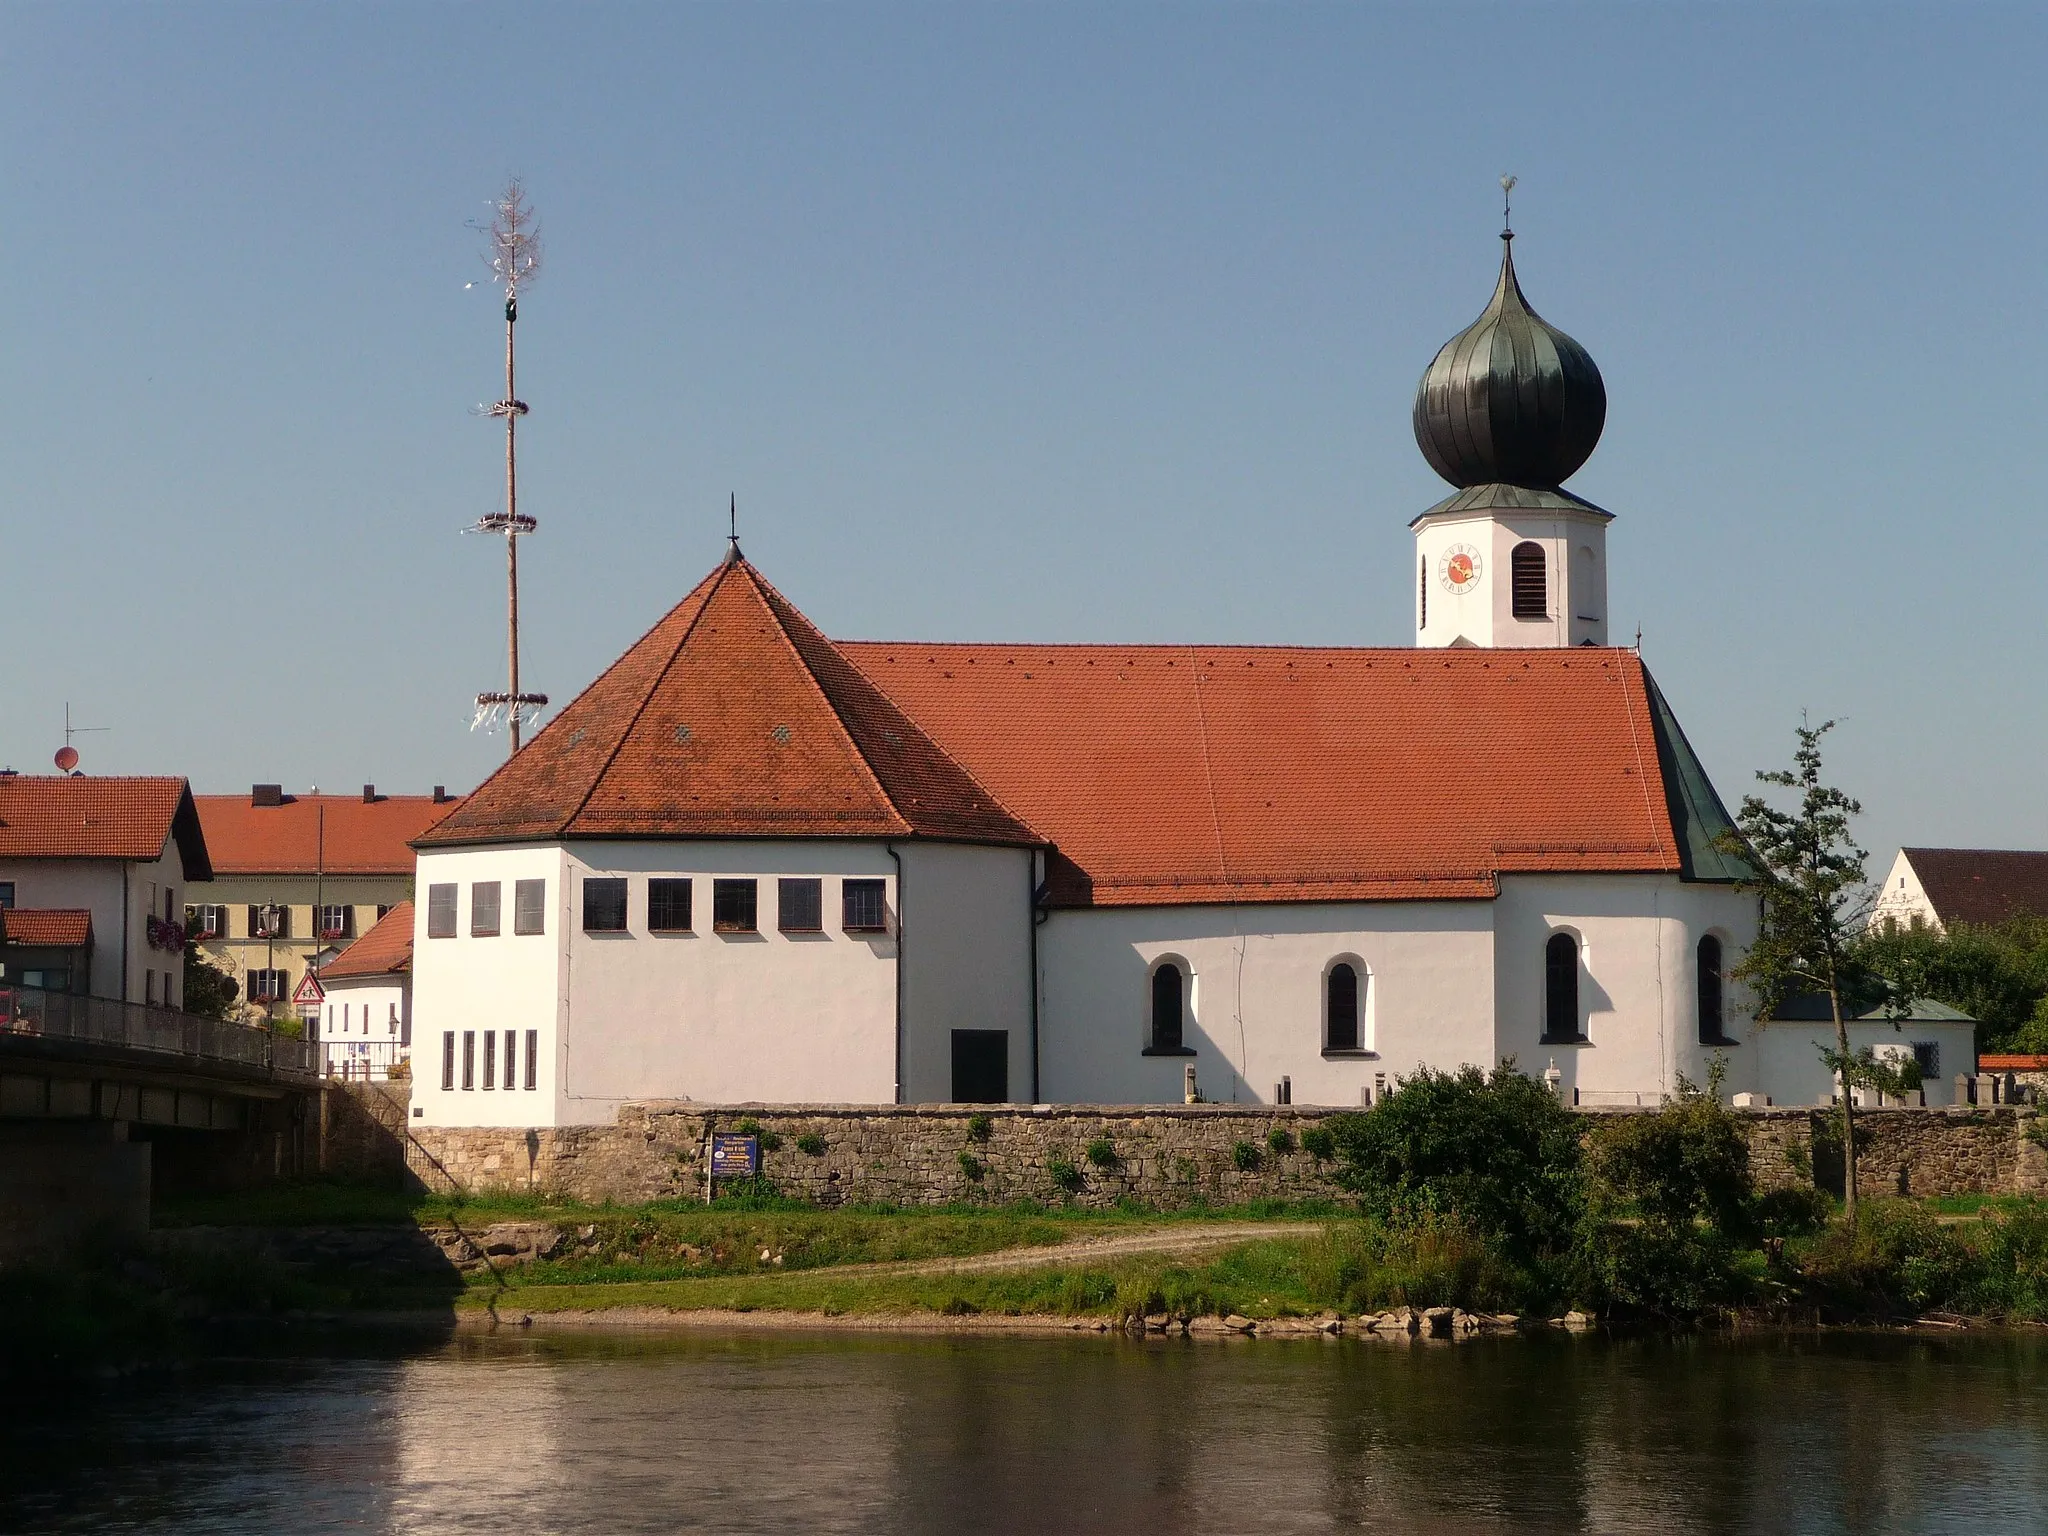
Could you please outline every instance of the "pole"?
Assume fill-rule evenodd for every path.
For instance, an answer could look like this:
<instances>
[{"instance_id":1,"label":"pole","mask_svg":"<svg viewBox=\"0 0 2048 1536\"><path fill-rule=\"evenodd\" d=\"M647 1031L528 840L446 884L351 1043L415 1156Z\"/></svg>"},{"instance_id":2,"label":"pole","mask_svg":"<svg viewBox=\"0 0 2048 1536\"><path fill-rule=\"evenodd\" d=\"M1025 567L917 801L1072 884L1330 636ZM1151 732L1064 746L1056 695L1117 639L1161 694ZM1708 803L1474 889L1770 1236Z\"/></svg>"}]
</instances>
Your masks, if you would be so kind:
<instances>
[{"instance_id":1,"label":"pole","mask_svg":"<svg viewBox=\"0 0 2048 1536\"><path fill-rule=\"evenodd\" d=\"M506 490L508 573L508 665L510 703L509 756L517 753L521 745L517 563L516 446L517 409L506 412ZM516 296L508 295L506 305L505 400L516 402L514 332L516 320Z\"/></svg>"}]
</instances>

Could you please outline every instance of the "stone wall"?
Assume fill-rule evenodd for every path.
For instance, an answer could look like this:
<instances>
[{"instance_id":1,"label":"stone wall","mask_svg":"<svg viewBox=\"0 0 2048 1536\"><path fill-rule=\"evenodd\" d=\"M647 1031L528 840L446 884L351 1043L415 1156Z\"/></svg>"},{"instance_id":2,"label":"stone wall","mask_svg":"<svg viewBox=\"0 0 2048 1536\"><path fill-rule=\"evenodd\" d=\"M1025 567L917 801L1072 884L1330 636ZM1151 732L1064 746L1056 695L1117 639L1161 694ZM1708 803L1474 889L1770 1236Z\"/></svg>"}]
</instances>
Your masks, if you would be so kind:
<instances>
[{"instance_id":1,"label":"stone wall","mask_svg":"<svg viewBox=\"0 0 2048 1536\"><path fill-rule=\"evenodd\" d=\"M402 1084L331 1086L355 1100L347 1111L330 1105L326 1170L338 1176L385 1177L402 1164L431 1189L550 1191L592 1202L703 1198L707 1133L754 1125L763 1133L762 1172L782 1192L823 1205L884 1201L903 1205L1065 1199L1096 1208L1130 1198L1156 1208L1340 1196L1331 1166L1301 1148L1302 1134L1341 1110L1253 1106L811 1106L786 1108L657 1103L625 1106L614 1125L535 1129L437 1128L410 1124ZM2048 1193L2048 1150L2025 1133L2040 1121L2031 1108L1868 1109L1858 1114L1862 1190L1870 1194ZM1815 1109L1744 1110L1759 1186L1841 1183L1833 1112ZM1103 1142L1114 1160L1099 1164L1088 1151ZM1285 1150L1273 1148L1273 1132L1284 1132Z\"/></svg>"},{"instance_id":2,"label":"stone wall","mask_svg":"<svg viewBox=\"0 0 2048 1536\"><path fill-rule=\"evenodd\" d=\"M403 1179L407 1166L410 1084L401 1080L389 1083L327 1080L320 1086L318 1170L325 1176L370 1182L397 1182Z\"/></svg>"}]
</instances>

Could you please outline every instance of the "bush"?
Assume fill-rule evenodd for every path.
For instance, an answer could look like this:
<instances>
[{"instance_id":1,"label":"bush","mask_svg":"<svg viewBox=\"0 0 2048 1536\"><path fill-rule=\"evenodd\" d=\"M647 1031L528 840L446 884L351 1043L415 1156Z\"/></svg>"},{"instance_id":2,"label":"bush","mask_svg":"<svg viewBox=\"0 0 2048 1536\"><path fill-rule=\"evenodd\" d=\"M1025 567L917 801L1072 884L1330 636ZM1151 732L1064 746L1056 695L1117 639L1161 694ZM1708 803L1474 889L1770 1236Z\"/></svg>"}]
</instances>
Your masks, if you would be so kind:
<instances>
[{"instance_id":1,"label":"bush","mask_svg":"<svg viewBox=\"0 0 2048 1536\"><path fill-rule=\"evenodd\" d=\"M798 1137L796 1144L799 1151L809 1156L822 1156L826 1150L825 1138L816 1133L805 1133Z\"/></svg>"},{"instance_id":2,"label":"bush","mask_svg":"<svg viewBox=\"0 0 2048 1536\"><path fill-rule=\"evenodd\" d=\"M1276 1126L1269 1131L1266 1140L1267 1147L1277 1155L1285 1155L1295 1151L1295 1142L1288 1130L1283 1127Z\"/></svg>"},{"instance_id":3,"label":"bush","mask_svg":"<svg viewBox=\"0 0 2048 1536\"><path fill-rule=\"evenodd\" d=\"M1807 1237L1819 1231L1835 1213L1835 1202L1821 1190L1805 1186L1793 1186L1766 1191L1757 1197L1752 1208L1752 1226L1755 1235L1765 1239Z\"/></svg>"},{"instance_id":4,"label":"bush","mask_svg":"<svg viewBox=\"0 0 2048 1536\"><path fill-rule=\"evenodd\" d=\"M1602 1313L1623 1312L1681 1322L1736 1308L1755 1298L1765 1265L1761 1253L1736 1247L1720 1230L1706 1226L1645 1221L1638 1223L1607 1223L1591 1226L1574 1255L1572 1289L1580 1303Z\"/></svg>"},{"instance_id":5,"label":"bush","mask_svg":"<svg viewBox=\"0 0 2048 1536\"><path fill-rule=\"evenodd\" d=\"M749 1117L739 1122L735 1129L736 1134L753 1136L757 1138L760 1149L763 1153L771 1153L780 1150L782 1143L781 1137L773 1131L764 1129L756 1118Z\"/></svg>"},{"instance_id":6,"label":"bush","mask_svg":"<svg viewBox=\"0 0 2048 1536\"><path fill-rule=\"evenodd\" d=\"M1456 1219L1427 1214L1392 1227L1366 1221L1334 1225L1324 1237L1303 1245L1298 1268L1305 1293L1318 1304L1353 1312L1375 1310L1389 1306L1454 1306L1483 1311L1518 1310L1543 1292L1468 1224Z\"/></svg>"},{"instance_id":7,"label":"bush","mask_svg":"<svg viewBox=\"0 0 2048 1536\"><path fill-rule=\"evenodd\" d=\"M958 1165L963 1176L971 1182L980 1182L984 1175L985 1169L981 1161L969 1152L962 1150L958 1155Z\"/></svg>"},{"instance_id":8,"label":"bush","mask_svg":"<svg viewBox=\"0 0 2048 1536\"><path fill-rule=\"evenodd\" d=\"M1517 1263L1568 1249L1583 1210L1582 1159L1577 1124L1549 1090L1506 1063L1489 1075L1470 1065L1453 1074L1424 1069L1408 1077L1371 1112L1337 1115L1327 1122L1341 1159L1336 1175L1339 1184L1359 1195L1366 1210L1395 1226L1426 1213L1457 1217L1473 1229L1497 1236L1506 1255Z\"/></svg>"},{"instance_id":9,"label":"bush","mask_svg":"<svg viewBox=\"0 0 2048 1536\"><path fill-rule=\"evenodd\" d=\"M967 1120L967 1134L970 1140L979 1143L986 1143L991 1139L993 1126L993 1117L985 1113L975 1113Z\"/></svg>"},{"instance_id":10,"label":"bush","mask_svg":"<svg viewBox=\"0 0 2048 1536\"><path fill-rule=\"evenodd\" d=\"M1062 1156L1056 1155L1048 1159L1047 1168L1048 1177L1056 1189L1068 1194L1078 1193L1084 1184L1082 1172L1074 1163Z\"/></svg>"},{"instance_id":11,"label":"bush","mask_svg":"<svg viewBox=\"0 0 2048 1536\"><path fill-rule=\"evenodd\" d=\"M1120 1158L1112 1142L1106 1138L1096 1138L1089 1143L1085 1150L1085 1155L1089 1163L1101 1169L1112 1169L1119 1164Z\"/></svg>"},{"instance_id":12,"label":"bush","mask_svg":"<svg viewBox=\"0 0 2048 1536\"><path fill-rule=\"evenodd\" d=\"M1320 1161L1327 1162L1335 1157L1337 1148L1335 1135L1326 1127L1318 1125L1304 1131L1301 1137L1301 1148Z\"/></svg>"},{"instance_id":13,"label":"bush","mask_svg":"<svg viewBox=\"0 0 2048 1536\"><path fill-rule=\"evenodd\" d=\"M2038 1201L2008 1215L1987 1217L1977 1247L1977 1269L1972 1308L2015 1320L2048 1321L2048 1206Z\"/></svg>"},{"instance_id":14,"label":"bush","mask_svg":"<svg viewBox=\"0 0 2048 1536\"><path fill-rule=\"evenodd\" d=\"M1754 1195L1746 1133L1734 1113L1719 1100L1717 1080L1705 1093L1680 1076L1676 1100L1653 1114L1614 1117L1596 1125L1585 1140L1594 1203L1604 1209L1632 1212L1652 1223L1676 1229L1703 1222L1732 1238L1744 1237L1751 1227Z\"/></svg>"},{"instance_id":15,"label":"bush","mask_svg":"<svg viewBox=\"0 0 2048 1536\"><path fill-rule=\"evenodd\" d=\"M1955 1230L1938 1222L1932 1213L1909 1201L1884 1199L1863 1202L1857 1219L1836 1218L1801 1258L1800 1270L1811 1298L1852 1314L1900 1315L1967 1307L1978 1287L1982 1267Z\"/></svg>"},{"instance_id":16,"label":"bush","mask_svg":"<svg viewBox=\"0 0 2048 1536\"><path fill-rule=\"evenodd\" d=\"M1231 1154L1233 1166L1239 1171L1248 1172L1258 1170L1262 1161L1261 1152L1257 1145L1250 1141L1240 1140L1233 1145Z\"/></svg>"}]
</instances>

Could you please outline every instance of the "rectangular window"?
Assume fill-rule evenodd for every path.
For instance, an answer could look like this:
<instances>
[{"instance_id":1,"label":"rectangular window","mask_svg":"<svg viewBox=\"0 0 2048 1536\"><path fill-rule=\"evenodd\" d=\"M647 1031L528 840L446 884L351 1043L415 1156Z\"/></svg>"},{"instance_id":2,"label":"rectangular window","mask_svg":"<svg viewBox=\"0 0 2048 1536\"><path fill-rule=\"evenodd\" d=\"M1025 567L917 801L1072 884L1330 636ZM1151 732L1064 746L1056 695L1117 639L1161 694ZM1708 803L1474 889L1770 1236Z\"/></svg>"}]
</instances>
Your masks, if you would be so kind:
<instances>
[{"instance_id":1,"label":"rectangular window","mask_svg":"<svg viewBox=\"0 0 2048 1536\"><path fill-rule=\"evenodd\" d=\"M822 881L816 878L783 878L778 881L779 927L782 932L822 932Z\"/></svg>"},{"instance_id":2,"label":"rectangular window","mask_svg":"<svg viewBox=\"0 0 2048 1536\"><path fill-rule=\"evenodd\" d=\"M583 885L583 929L587 932L622 932L627 930L627 880L622 877L585 878Z\"/></svg>"},{"instance_id":3,"label":"rectangular window","mask_svg":"<svg viewBox=\"0 0 2048 1536\"><path fill-rule=\"evenodd\" d=\"M497 1032L493 1030L483 1032L482 1089L486 1091L493 1091L495 1079Z\"/></svg>"},{"instance_id":4,"label":"rectangular window","mask_svg":"<svg viewBox=\"0 0 2048 1536\"><path fill-rule=\"evenodd\" d=\"M428 891L428 938L450 938L457 935L457 887L454 883L430 884Z\"/></svg>"},{"instance_id":5,"label":"rectangular window","mask_svg":"<svg viewBox=\"0 0 2048 1536\"><path fill-rule=\"evenodd\" d=\"M247 997L254 1002L273 1002L282 1000L285 995L285 972L281 969L255 969L247 973Z\"/></svg>"},{"instance_id":6,"label":"rectangular window","mask_svg":"<svg viewBox=\"0 0 2048 1536\"><path fill-rule=\"evenodd\" d=\"M284 938L290 935L290 906L269 904L252 904L247 909L248 932L252 938Z\"/></svg>"},{"instance_id":7,"label":"rectangular window","mask_svg":"<svg viewBox=\"0 0 2048 1536\"><path fill-rule=\"evenodd\" d=\"M227 909L220 905L201 905L188 909L189 936L195 939L221 939L227 936Z\"/></svg>"},{"instance_id":8,"label":"rectangular window","mask_svg":"<svg viewBox=\"0 0 2048 1536\"><path fill-rule=\"evenodd\" d=\"M453 1091L455 1086L455 1036L453 1032L443 1032L442 1066L442 1079L441 1086L444 1091Z\"/></svg>"},{"instance_id":9,"label":"rectangular window","mask_svg":"<svg viewBox=\"0 0 2048 1536\"><path fill-rule=\"evenodd\" d=\"M145 970L145 1005L154 1006L157 1000L156 993L156 973L152 970Z\"/></svg>"},{"instance_id":10,"label":"rectangular window","mask_svg":"<svg viewBox=\"0 0 2048 1536\"><path fill-rule=\"evenodd\" d=\"M887 932L886 883L883 879L847 879L842 882L842 928L848 932Z\"/></svg>"},{"instance_id":11,"label":"rectangular window","mask_svg":"<svg viewBox=\"0 0 2048 1536\"><path fill-rule=\"evenodd\" d=\"M504 1033L504 1058L502 1082L505 1091L512 1091L516 1085L516 1054L517 1032L507 1029Z\"/></svg>"},{"instance_id":12,"label":"rectangular window","mask_svg":"<svg viewBox=\"0 0 2048 1536\"><path fill-rule=\"evenodd\" d=\"M527 1030L525 1040L525 1065L524 1088L529 1091L536 1089L537 1057L537 1030Z\"/></svg>"},{"instance_id":13,"label":"rectangular window","mask_svg":"<svg viewBox=\"0 0 2048 1536\"><path fill-rule=\"evenodd\" d=\"M501 883L496 881L471 883L471 934L478 937L497 936L500 930L500 905Z\"/></svg>"},{"instance_id":14,"label":"rectangular window","mask_svg":"<svg viewBox=\"0 0 2048 1536\"><path fill-rule=\"evenodd\" d=\"M1937 1081L1940 1076L1940 1051L1939 1042L1931 1041L1912 1042L1911 1047L1923 1084Z\"/></svg>"},{"instance_id":15,"label":"rectangular window","mask_svg":"<svg viewBox=\"0 0 2048 1536\"><path fill-rule=\"evenodd\" d=\"M352 926L351 920L352 909L346 905L331 904L320 906L318 914L319 935L324 939L337 939L349 937Z\"/></svg>"},{"instance_id":16,"label":"rectangular window","mask_svg":"<svg viewBox=\"0 0 2048 1536\"><path fill-rule=\"evenodd\" d=\"M524 879L515 882L515 910L514 935L539 935L545 932L546 879Z\"/></svg>"},{"instance_id":17,"label":"rectangular window","mask_svg":"<svg viewBox=\"0 0 2048 1536\"><path fill-rule=\"evenodd\" d=\"M0 882L0 910L11 910L15 904L15 883L11 881Z\"/></svg>"},{"instance_id":18,"label":"rectangular window","mask_svg":"<svg viewBox=\"0 0 2048 1536\"><path fill-rule=\"evenodd\" d=\"M724 933L747 933L757 931L757 882L752 879L715 879L714 884L714 931Z\"/></svg>"},{"instance_id":19,"label":"rectangular window","mask_svg":"<svg viewBox=\"0 0 2048 1536\"><path fill-rule=\"evenodd\" d=\"M651 932L686 932L692 930L692 882L686 878L650 878L648 882L648 927Z\"/></svg>"},{"instance_id":20,"label":"rectangular window","mask_svg":"<svg viewBox=\"0 0 2048 1536\"><path fill-rule=\"evenodd\" d=\"M174 889L166 885L163 894L163 921L168 924L176 921L175 915L176 909Z\"/></svg>"},{"instance_id":21,"label":"rectangular window","mask_svg":"<svg viewBox=\"0 0 2048 1536\"><path fill-rule=\"evenodd\" d=\"M466 1091L473 1090L475 1085L475 1049L476 1039L474 1031L463 1031L462 1036L462 1088Z\"/></svg>"}]
</instances>

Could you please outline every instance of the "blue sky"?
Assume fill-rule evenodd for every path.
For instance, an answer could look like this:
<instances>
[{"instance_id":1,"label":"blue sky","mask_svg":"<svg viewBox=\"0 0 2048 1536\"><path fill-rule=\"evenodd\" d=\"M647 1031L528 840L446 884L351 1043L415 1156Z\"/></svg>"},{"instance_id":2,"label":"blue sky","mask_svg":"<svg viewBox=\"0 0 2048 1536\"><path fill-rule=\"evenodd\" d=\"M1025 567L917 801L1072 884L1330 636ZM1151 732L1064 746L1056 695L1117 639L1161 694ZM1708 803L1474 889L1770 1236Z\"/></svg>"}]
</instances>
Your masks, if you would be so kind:
<instances>
[{"instance_id":1,"label":"blue sky","mask_svg":"<svg viewBox=\"0 0 2048 1536\"><path fill-rule=\"evenodd\" d=\"M501 549L457 530L497 504L501 437L472 407L497 395L499 330L469 227L508 171L524 175L543 218L550 266L521 312L523 503L543 524L523 552L527 682L565 702L716 561L733 491L749 556L829 633L846 637L1408 644L1411 517L1444 493L1412 444L1408 405L1424 365L1490 292L1501 172L1517 172L1517 261L1531 302L1593 351L1612 401L1604 443L1572 488L1610 509L1611 612L1642 649L1727 797L1788 754L1800 710L1843 718L1833 757L1880 855L1901 841L2046 847L2042 442L2047 11L1982 7L1410 6L103 7L12 5L0 36L0 553L7 579L0 763L46 769L71 700L90 771L187 773L200 789L471 786L502 756L503 740L469 733L467 697L503 682Z\"/></svg>"}]
</instances>

